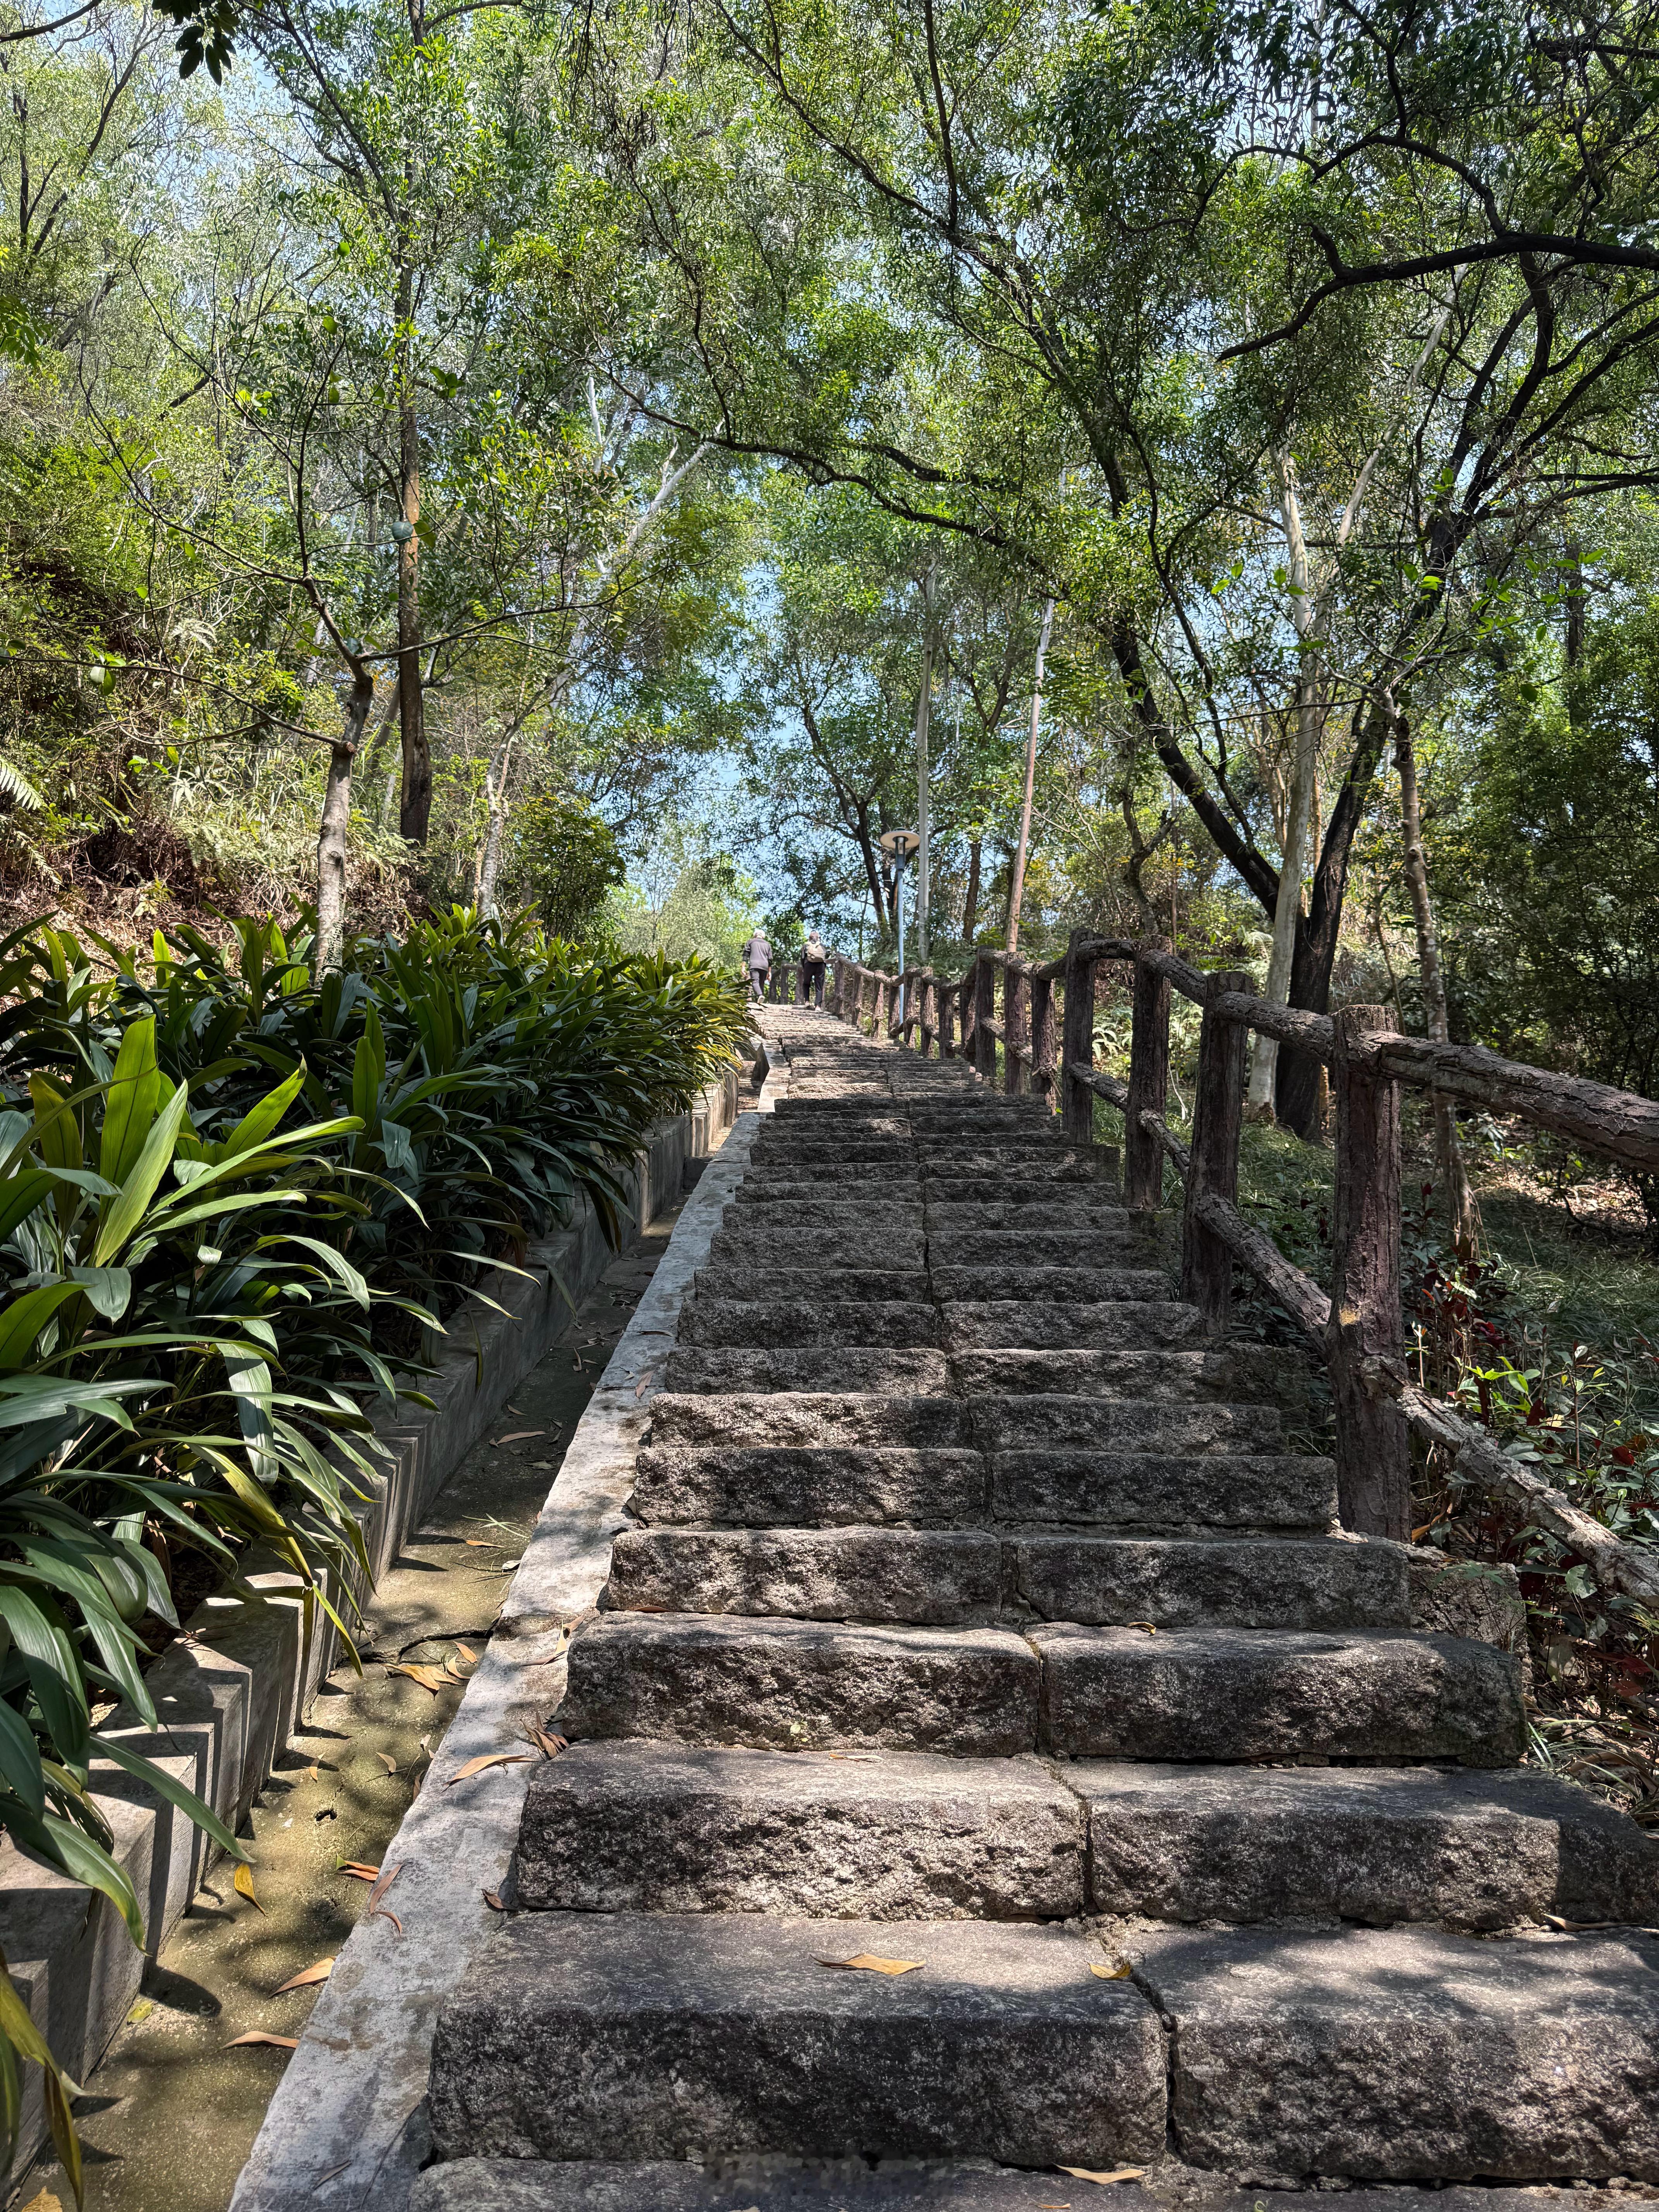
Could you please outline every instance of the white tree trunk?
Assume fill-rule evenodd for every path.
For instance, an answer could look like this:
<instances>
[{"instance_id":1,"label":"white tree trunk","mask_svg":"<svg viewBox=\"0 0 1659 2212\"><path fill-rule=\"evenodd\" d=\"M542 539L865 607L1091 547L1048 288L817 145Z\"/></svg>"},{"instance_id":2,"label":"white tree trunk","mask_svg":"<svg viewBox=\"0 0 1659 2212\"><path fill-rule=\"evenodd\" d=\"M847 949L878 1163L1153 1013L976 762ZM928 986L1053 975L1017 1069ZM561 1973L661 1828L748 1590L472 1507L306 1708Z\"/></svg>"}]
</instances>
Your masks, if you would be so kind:
<instances>
[{"instance_id":1,"label":"white tree trunk","mask_svg":"<svg viewBox=\"0 0 1659 2212\"><path fill-rule=\"evenodd\" d=\"M1287 556L1287 589L1299 651L1292 769L1285 814L1285 832L1264 997L1281 1006L1288 1000L1296 930L1310 848L1310 815L1324 715L1322 659L1319 651L1319 609L1316 600L1291 461L1286 452L1273 457ZM1258 1032L1255 1039L1245 1110L1253 1118L1272 1120L1278 1041Z\"/></svg>"},{"instance_id":2,"label":"white tree trunk","mask_svg":"<svg viewBox=\"0 0 1659 2212\"><path fill-rule=\"evenodd\" d=\"M1421 979L1429 1035L1437 1042L1449 1041L1449 1018L1446 993L1421 835L1420 799L1415 766L1413 738L1403 714L1392 724L1401 794L1405 869L1413 903ZM1436 1133L1437 1163L1448 1206L1448 1225L1455 1249L1463 1257L1472 1257L1479 1243L1480 1218L1461 1148L1453 1102L1443 1094L1431 1093Z\"/></svg>"},{"instance_id":3,"label":"white tree trunk","mask_svg":"<svg viewBox=\"0 0 1659 2212\"><path fill-rule=\"evenodd\" d=\"M355 756L374 697L373 674L365 664L354 668L353 689L345 727L339 738L331 744L318 841L317 928L313 971L319 975L339 969L343 960L349 850L348 836Z\"/></svg>"},{"instance_id":4,"label":"white tree trunk","mask_svg":"<svg viewBox=\"0 0 1659 2212\"><path fill-rule=\"evenodd\" d=\"M1051 597L1046 603L1036 656L1019 837L1010 894L1006 950L1011 957L1016 951L1028 851L1045 659L1049 641L1055 603Z\"/></svg>"}]
</instances>

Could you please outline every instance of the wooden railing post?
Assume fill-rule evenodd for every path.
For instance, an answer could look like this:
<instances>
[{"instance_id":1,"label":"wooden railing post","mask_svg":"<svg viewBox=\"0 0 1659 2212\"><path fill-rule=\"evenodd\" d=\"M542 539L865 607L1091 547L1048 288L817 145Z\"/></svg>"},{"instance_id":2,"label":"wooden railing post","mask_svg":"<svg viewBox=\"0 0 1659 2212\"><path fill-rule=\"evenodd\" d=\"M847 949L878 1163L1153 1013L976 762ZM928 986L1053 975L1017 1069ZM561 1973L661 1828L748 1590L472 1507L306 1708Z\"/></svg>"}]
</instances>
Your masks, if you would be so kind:
<instances>
[{"instance_id":1,"label":"wooden railing post","mask_svg":"<svg viewBox=\"0 0 1659 2212\"><path fill-rule=\"evenodd\" d=\"M1209 1004L1224 992L1249 990L1249 978L1241 972L1218 971L1206 978L1206 1001L1201 1025L1190 1164L1186 1184L1181 1287L1182 1297L1200 1308L1211 1334L1218 1335L1225 1330L1231 1304L1232 1259L1229 1247L1196 1218L1198 1200L1212 1192L1233 1203L1237 1195L1238 1152L1245 1085L1247 1030L1242 1023L1218 1020Z\"/></svg>"},{"instance_id":2,"label":"wooden railing post","mask_svg":"<svg viewBox=\"0 0 1659 2212\"><path fill-rule=\"evenodd\" d=\"M839 1018L845 1020L843 996L844 962L839 956L834 956L831 963L829 1001L830 1011Z\"/></svg>"},{"instance_id":3,"label":"wooden railing post","mask_svg":"<svg viewBox=\"0 0 1659 2212\"><path fill-rule=\"evenodd\" d=\"M995 1021L994 1003L995 967L988 954L981 953L976 959L973 971L974 984L975 1065L983 1081L988 1085L995 1084L996 1041L992 1026Z\"/></svg>"},{"instance_id":4,"label":"wooden railing post","mask_svg":"<svg viewBox=\"0 0 1659 2212\"><path fill-rule=\"evenodd\" d=\"M959 988L953 984L941 984L938 989L938 1010L939 1057L943 1059L955 1058L957 1050L955 1040Z\"/></svg>"},{"instance_id":5,"label":"wooden railing post","mask_svg":"<svg viewBox=\"0 0 1659 2212\"><path fill-rule=\"evenodd\" d=\"M1079 948L1090 933L1079 928L1071 933L1066 957L1063 1017L1061 1098L1065 1134L1076 1142L1087 1143L1092 1140L1094 1094L1069 1073L1073 1064L1091 1065L1096 963L1082 957Z\"/></svg>"},{"instance_id":6,"label":"wooden railing post","mask_svg":"<svg viewBox=\"0 0 1659 2212\"><path fill-rule=\"evenodd\" d=\"M1052 1112L1054 1107L1055 1032L1053 982L1051 978L1037 974L1031 980L1030 1027L1032 1060L1030 1087L1034 1092L1048 1099Z\"/></svg>"},{"instance_id":7,"label":"wooden railing post","mask_svg":"<svg viewBox=\"0 0 1659 2212\"><path fill-rule=\"evenodd\" d=\"M925 1059L930 1056L936 1034L939 996L936 981L930 968L923 970L918 988L919 1026L918 1034L920 1055Z\"/></svg>"},{"instance_id":8,"label":"wooden railing post","mask_svg":"<svg viewBox=\"0 0 1659 2212\"><path fill-rule=\"evenodd\" d=\"M1133 978L1133 1019L1127 1108L1125 1121L1123 1190L1125 1204L1131 1215L1144 1219L1162 1204L1163 1153L1156 1135L1140 1126L1143 1111L1164 1117L1167 1101L1170 986L1168 978L1137 960ZM1169 939L1155 936L1144 941L1146 950L1170 951Z\"/></svg>"},{"instance_id":9,"label":"wooden railing post","mask_svg":"<svg viewBox=\"0 0 1659 2212\"><path fill-rule=\"evenodd\" d=\"M1408 1540L1411 1501L1409 1437L1404 1414L1393 1397L1372 1395L1364 1384L1368 1362L1400 1359L1404 1342L1401 1297L1401 1116L1399 1082L1370 1072L1364 1059L1364 1040L1393 1026L1387 1009L1353 1006L1337 1012L1331 1083L1334 1109L1335 1179L1331 1311L1326 1352L1334 1401L1340 1518L1354 1533Z\"/></svg>"},{"instance_id":10,"label":"wooden railing post","mask_svg":"<svg viewBox=\"0 0 1659 2212\"><path fill-rule=\"evenodd\" d=\"M1018 1054L1030 1048L1030 985L1025 967L1011 958L1005 969L1004 1002L1005 1091L1010 1094L1022 1093L1030 1088L1028 1065Z\"/></svg>"}]
</instances>

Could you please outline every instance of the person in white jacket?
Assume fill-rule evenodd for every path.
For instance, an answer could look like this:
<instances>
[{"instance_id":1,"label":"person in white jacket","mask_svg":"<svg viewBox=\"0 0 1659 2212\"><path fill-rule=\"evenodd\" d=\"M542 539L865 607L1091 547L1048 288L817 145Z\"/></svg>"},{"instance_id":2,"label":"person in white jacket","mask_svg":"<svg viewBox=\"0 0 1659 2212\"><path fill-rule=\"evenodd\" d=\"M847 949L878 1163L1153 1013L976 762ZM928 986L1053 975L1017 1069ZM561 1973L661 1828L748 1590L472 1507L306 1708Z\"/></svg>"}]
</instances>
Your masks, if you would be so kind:
<instances>
[{"instance_id":1,"label":"person in white jacket","mask_svg":"<svg viewBox=\"0 0 1659 2212\"><path fill-rule=\"evenodd\" d=\"M772 962L771 948L764 935L758 929L751 937L747 948L745 958L750 975L751 1000L758 1000L763 998L766 981Z\"/></svg>"}]
</instances>

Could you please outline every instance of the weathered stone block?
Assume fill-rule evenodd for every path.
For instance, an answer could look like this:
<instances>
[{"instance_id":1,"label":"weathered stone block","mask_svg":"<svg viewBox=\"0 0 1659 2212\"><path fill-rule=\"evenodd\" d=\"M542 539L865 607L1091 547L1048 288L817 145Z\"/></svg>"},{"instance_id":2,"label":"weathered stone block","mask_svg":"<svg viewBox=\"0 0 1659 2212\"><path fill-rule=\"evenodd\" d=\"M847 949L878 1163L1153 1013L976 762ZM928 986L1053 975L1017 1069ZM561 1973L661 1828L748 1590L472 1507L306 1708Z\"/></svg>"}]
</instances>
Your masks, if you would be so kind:
<instances>
[{"instance_id":1,"label":"weathered stone block","mask_svg":"<svg viewBox=\"0 0 1659 2212\"><path fill-rule=\"evenodd\" d=\"M1322 1633L1194 1628L1149 1634L1136 1629L1042 1626L1030 1632L1043 1659L1042 1741L1062 1755L1163 1759L1241 1759L1310 1753L1403 1759L1445 1758L1482 1767L1513 1765L1525 1747L1518 1670L1510 1657L1478 1644L1371 1631Z\"/></svg>"},{"instance_id":2,"label":"weathered stone block","mask_svg":"<svg viewBox=\"0 0 1659 2212\"><path fill-rule=\"evenodd\" d=\"M703 1289L682 1312L678 1340L687 1346L927 1346L942 1343L941 1317L936 1306L927 1303L839 1298L822 1294L834 1285L819 1286L818 1296L760 1298L715 1297Z\"/></svg>"},{"instance_id":3,"label":"weathered stone block","mask_svg":"<svg viewBox=\"0 0 1659 2212\"><path fill-rule=\"evenodd\" d=\"M533 1771L516 1864L519 1901L532 1908L610 1911L751 1912L890 1918L1067 1918L1084 1911L1083 1817L1078 1798L1035 1759L984 1760L892 1753L839 1756L629 1744L581 1743Z\"/></svg>"},{"instance_id":4,"label":"weathered stone block","mask_svg":"<svg viewBox=\"0 0 1659 2212\"><path fill-rule=\"evenodd\" d=\"M897 1350L817 1345L801 1347L676 1347L663 1371L667 1389L675 1393L866 1392L888 1396L943 1397L951 1389L950 1371L944 1353L930 1350Z\"/></svg>"},{"instance_id":5,"label":"weathered stone block","mask_svg":"<svg viewBox=\"0 0 1659 2212\"><path fill-rule=\"evenodd\" d=\"M982 1522L988 1514L989 1480L986 1462L979 1453L967 1449L854 1447L793 1448L668 1445L640 1452L631 1510L649 1523L723 1522L737 1526L827 1526L890 1523L941 1527Z\"/></svg>"},{"instance_id":6,"label":"weathered stone block","mask_svg":"<svg viewBox=\"0 0 1659 2212\"><path fill-rule=\"evenodd\" d=\"M1099 2167L1162 2151L1165 2102L1163 2039L1157 2019L1134 1987L1091 1975L1098 1948L1067 1931L972 1923L765 1922L749 1916L530 1916L517 1917L484 1946L440 2021L433 2058L430 2115L440 2154L631 2159L768 2150L805 2154L983 2157L1034 2166L1062 2161ZM819 1961L868 1952L918 1959L920 1970L897 1977L834 1971Z\"/></svg>"},{"instance_id":7,"label":"weathered stone block","mask_svg":"<svg viewBox=\"0 0 1659 2212\"><path fill-rule=\"evenodd\" d=\"M1010 1541L1012 1590L1043 1620L1103 1624L1146 1621L1161 1629L1194 1626L1299 1629L1407 1626L1409 1608L1406 1548L1350 1538L1162 1539L1092 1537L1072 1534L1019 1538Z\"/></svg>"},{"instance_id":8,"label":"weathered stone block","mask_svg":"<svg viewBox=\"0 0 1659 2212\"><path fill-rule=\"evenodd\" d=\"M1659 1943L1632 1935L1482 1941L1429 1929L1261 1932L1155 1936L1146 1939L1138 1978L1173 2024L1173 2124L1183 2155L1194 2164L1263 2183L1322 2175L1388 2179L1606 2176L1659 2180Z\"/></svg>"},{"instance_id":9,"label":"weathered stone block","mask_svg":"<svg viewBox=\"0 0 1659 2212\"><path fill-rule=\"evenodd\" d=\"M966 1405L942 1393L933 1397L798 1392L787 1395L757 1395L734 1391L717 1400L664 1393L651 1401L651 1438L653 1444L706 1445L730 1442L750 1447L963 1448L974 1443Z\"/></svg>"},{"instance_id":10,"label":"weathered stone block","mask_svg":"<svg viewBox=\"0 0 1659 2212\"><path fill-rule=\"evenodd\" d=\"M1375 1923L1440 1919L1462 1927L1497 1928L1552 1912L1571 1919L1641 1921L1659 1917L1659 1841L1587 1793L1531 1769L1480 1772L1435 1768L1215 1768L1079 1762L1066 1773L1090 1806L1091 1904L1096 1911L1193 1922L1328 1917Z\"/></svg>"},{"instance_id":11,"label":"weathered stone block","mask_svg":"<svg viewBox=\"0 0 1659 2212\"><path fill-rule=\"evenodd\" d=\"M994 1620L1001 1603L1002 1547L996 1536L985 1532L858 1527L755 1530L660 1528L622 1532L615 1540L606 1603L618 1610L635 1608L706 1614L775 1615L823 1620L850 1620L939 1625Z\"/></svg>"},{"instance_id":12,"label":"weathered stone block","mask_svg":"<svg viewBox=\"0 0 1659 2212\"><path fill-rule=\"evenodd\" d=\"M1332 1462L1290 1455L1214 1454L1189 1457L1054 1447L1047 1450L1006 1450L990 1455L993 1510L999 1521L1165 1528L1326 1528L1335 1517L1335 1471Z\"/></svg>"},{"instance_id":13,"label":"weathered stone block","mask_svg":"<svg viewBox=\"0 0 1659 2212\"><path fill-rule=\"evenodd\" d=\"M970 1401L974 1440L988 1450L1012 1451L1049 1446L1127 1453L1166 1452L1187 1456L1209 1453L1259 1455L1281 1452L1282 1422L1274 1406L1147 1402L1084 1396L1072 1392L1024 1395L977 1395Z\"/></svg>"},{"instance_id":14,"label":"weathered stone block","mask_svg":"<svg viewBox=\"0 0 1659 2212\"><path fill-rule=\"evenodd\" d=\"M971 1293L944 1304L942 1342L955 1353L1006 1348L1039 1348L1060 1353L1072 1348L1115 1350L1139 1348L1164 1349L1203 1335L1203 1322L1198 1310L1168 1298L1066 1302L1045 1297L987 1298Z\"/></svg>"},{"instance_id":15,"label":"weathered stone block","mask_svg":"<svg viewBox=\"0 0 1659 2212\"><path fill-rule=\"evenodd\" d=\"M580 1627L568 1647L568 1692L558 1716L559 1731L572 1738L638 1736L672 1741L803 1749L847 1744L1000 1757L1030 1750L1036 1742L1039 1662L1025 1639L999 1630L824 1626L804 1620L607 1614Z\"/></svg>"}]
</instances>

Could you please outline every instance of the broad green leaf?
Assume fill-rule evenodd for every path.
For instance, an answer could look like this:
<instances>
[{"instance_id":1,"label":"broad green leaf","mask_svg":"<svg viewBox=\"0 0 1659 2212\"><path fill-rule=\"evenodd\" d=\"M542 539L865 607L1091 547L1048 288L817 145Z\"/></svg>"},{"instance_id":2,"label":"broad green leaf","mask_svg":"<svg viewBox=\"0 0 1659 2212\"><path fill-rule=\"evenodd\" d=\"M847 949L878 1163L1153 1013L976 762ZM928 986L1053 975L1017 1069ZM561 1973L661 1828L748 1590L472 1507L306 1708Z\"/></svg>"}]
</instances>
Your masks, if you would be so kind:
<instances>
[{"instance_id":1,"label":"broad green leaf","mask_svg":"<svg viewBox=\"0 0 1659 2212\"><path fill-rule=\"evenodd\" d=\"M118 1187L125 1184L143 1150L159 1107L163 1079L157 1066L155 1018L149 1016L131 1024L123 1036L116 1061L114 1076L106 1097L99 1164L100 1173Z\"/></svg>"},{"instance_id":2,"label":"broad green leaf","mask_svg":"<svg viewBox=\"0 0 1659 2212\"><path fill-rule=\"evenodd\" d=\"M52 1743L61 1758L79 1761L88 1736L88 1716L78 1656L66 1635L30 1596L10 1583L0 1582L0 1617L10 1631Z\"/></svg>"},{"instance_id":3,"label":"broad green leaf","mask_svg":"<svg viewBox=\"0 0 1659 2212\"><path fill-rule=\"evenodd\" d=\"M219 1847L237 1861L246 1861L248 1853L231 1831L199 1796L156 1764L117 1738L94 1735L92 1743L93 1755L108 1758L179 1809Z\"/></svg>"},{"instance_id":4,"label":"broad green leaf","mask_svg":"<svg viewBox=\"0 0 1659 2212\"><path fill-rule=\"evenodd\" d=\"M21 1714L3 1700L0 1700L0 1776L32 1811L40 1816L46 1810L45 1785L35 1735Z\"/></svg>"},{"instance_id":5,"label":"broad green leaf","mask_svg":"<svg viewBox=\"0 0 1659 2212\"><path fill-rule=\"evenodd\" d=\"M54 1177L46 1170L23 1170L0 1183L0 1239L7 1237L44 1201L53 1188Z\"/></svg>"},{"instance_id":6,"label":"broad green leaf","mask_svg":"<svg viewBox=\"0 0 1659 2212\"><path fill-rule=\"evenodd\" d=\"M70 1298L81 1296L80 1285L72 1281L40 1285L0 1308L0 1371L14 1370L27 1364L39 1335L53 1316Z\"/></svg>"},{"instance_id":7,"label":"broad green leaf","mask_svg":"<svg viewBox=\"0 0 1659 2212\"><path fill-rule=\"evenodd\" d=\"M222 1161L259 1148L275 1130L301 1088L307 1071L302 1064L287 1080L276 1087L247 1113L217 1152L216 1159Z\"/></svg>"},{"instance_id":8,"label":"broad green leaf","mask_svg":"<svg viewBox=\"0 0 1659 2212\"><path fill-rule=\"evenodd\" d=\"M94 1310L110 1322L118 1321L125 1311L131 1297L132 1280L129 1269L123 1267L75 1267L70 1270L74 1281L82 1285Z\"/></svg>"},{"instance_id":9,"label":"broad green leaf","mask_svg":"<svg viewBox=\"0 0 1659 2212\"><path fill-rule=\"evenodd\" d=\"M101 1267L112 1261L137 1231L171 1159L187 1104L186 1087L180 1083L156 1115L139 1153L122 1186L120 1197L108 1203L100 1224L93 1264Z\"/></svg>"}]
</instances>

